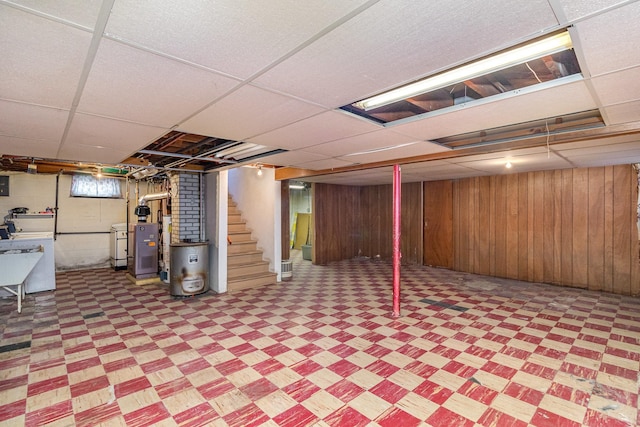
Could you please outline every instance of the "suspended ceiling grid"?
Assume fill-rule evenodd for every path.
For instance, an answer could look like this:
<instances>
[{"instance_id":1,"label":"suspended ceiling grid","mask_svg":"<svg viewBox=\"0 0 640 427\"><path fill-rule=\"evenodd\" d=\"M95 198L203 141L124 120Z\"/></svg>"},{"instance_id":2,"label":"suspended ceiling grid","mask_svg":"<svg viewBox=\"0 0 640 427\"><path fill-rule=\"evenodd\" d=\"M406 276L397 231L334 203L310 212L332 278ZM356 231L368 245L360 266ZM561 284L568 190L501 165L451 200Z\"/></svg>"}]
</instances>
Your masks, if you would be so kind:
<instances>
[{"instance_id":1,"label":"suspended ceiling grid","mask_svg":"<svg viewBox=\"0 0 640 427\"><path fill-rule=\"evenodd\" d=\"M640 3L636 1L578 1L572 0L517 2L502 0L490 2L419 2L391 0L338 2L312 1L238 2L234 0L207 2L96 0L81 2L38 2L30 0L0 1L0 144L0 155L116 165L138 158L154 163L170 161L139 153L175 132L197 135L194 145L206 138L259 144L278 153L259 159L266 164L307 170L308 180L330 180L343 184L390 182L390 175L384 166L362 172L363 165L424 157L426 162L413 161L404 167L406 179L426 180L502 173L497 166L510 156L518 159L518 171L640 162L640 59L636 45L640 35ZM396 86L455 66L568 26L584 78L566 84L508 94L496 100L460 106L386 127L335 110L339 107ZM546 148L503 145L488 153L437 160L434 156L452 150L433 141L441 138L594 109L601 113L606 131L594 129L594 137ZM213 160L195 165L210 169Z\"/></svg>"}]
</instances>

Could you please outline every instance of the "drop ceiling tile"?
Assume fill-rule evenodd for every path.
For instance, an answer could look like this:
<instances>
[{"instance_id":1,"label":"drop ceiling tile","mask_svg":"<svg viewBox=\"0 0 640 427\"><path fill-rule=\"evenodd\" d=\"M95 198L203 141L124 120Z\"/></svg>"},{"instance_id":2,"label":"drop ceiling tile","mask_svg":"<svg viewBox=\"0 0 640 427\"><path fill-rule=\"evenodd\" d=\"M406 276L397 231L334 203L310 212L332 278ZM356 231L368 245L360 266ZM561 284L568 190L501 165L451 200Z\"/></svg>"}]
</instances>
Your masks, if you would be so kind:
<instances>
[{"instance_id":1,"label":"drop ceiling tile","mask_svg":"<svg viewBox=\"0 0 640 427\"><path fill-rule=\"evenodd\" d=\"M516 8L511 1L499 0L490 2L467 2L463 6L456 2L414 2L380 1L317 41L257 78L259 84L332 108L338 107L395 86L442 70L450 66L520 42L556 25L557 21L547 2L520 2Z\"/></svg>"},{"instance_id":2,"label":"drop ceiling tile","mask_svg":"<svg viewBox=\"0 0 640 427\"><path fill-rule=\"evenodd\" d=\"M595 154L576 155L569 160L577 167L597 167L621 164L627 164L640 163L640 149L636 148L628 151L602 152Z\"/></svg>"},{"instance_id":3,"label":"drop ceiling tile","mask_svg":"<svg viewBox=\"0 0 640 427\"><path fill-rule=\"evenodd\" d=\"M402 145L389 149L384 149L381 151L376 151L357 153L353 155L338 156L343 160L357 162L355 163L363 164L398 159L399 164L403 158L407 158L432 154L441 152L450 151L450 149L427 141L420 141L407 145Z\"/></svg>"},{"instance_id":4,"label":"drop ceiling tile","mask_svg":"<svg viewBox=\"0 0 640 427\"><path fill-rule=\"evenodd\" d=\"M590 79L602 105L605 106L633 101L640 100L640 66L626 70L612 73Z\"/></svg>"},{"instance_id":5,"label":"drop ceiling tile","mask_svg":"<svg viewBox=\"0 0 640 427\"><path fill-rule=\"evenodd\" d=\"M44 107L28 104L4 101L0 100L0 135L11 136L33 140L45 141L58 144L61 140L67 120L69 112L65 110ZM10 153L5 151L5 155Z\"/></svg>"},{"instance_id":6,"label":"drop ceiling tile","mask_svg":"<svg viewBox=\"0 0 640 427\"><path fill-rule=\"evenodd\" d=\"M378 130L380 126L364 120L336 111L328 111L256 137L247 139L248 142L288 149L299 149L335 140Z\"/></svg>"},{"instance_id":7,"label":"drop ceiling tile","mask_svg":"<svg viewBox=\"0 0 640 427\"><path fill-rule=\"evenodd\" d=\"M639 113L640 109L640 101L635 101L627 103L614 105L603 108L604 112L603 115L607 124L610 125L621 124L639 121L640 117Z\"/></svg>"},{"instance_id":8,"label":"drop ceiling tile","mask_svg":"<svg viewBox=\"0 0 640 427\"><path fill-rule=\"evenodd\" d=\"M270 164L281 166L297 167L299 164L318 161L322 161L330 158L326 156L299 150L295 151L290 151L260 158L261 163Z\"/></svg>"},{"instance_id":9,"label":"drop ceiling tile","mask_svg":"<svg viewBox=\"0 0 640 427\"><path fill-rule=\"evenodd\" d=\"M629 134L625 135L621 135L607 138L596 138L568 143L553 145L553 150L564 155L565 151L576 150L581 150L595 148L595 150L602 149L608 151L610 146L614 146L618 144L625 144L629 142L633 142L638 140L638 136L633 134Z\"/></svg>"},{"instance_id":10,"label":"drop ceiling tile","mask_svg":"<svg viewBox=\"0 0 640 427\"><path fill-rule=\"evenodd\" d=\"M274 93L253 86L247 85L235 91L193 117L180 124L178 129L186 132L228 139L243 140L278 128L322 112L322 108L287 96Z\"/></svg>"},{"instance_id":11,"label":"drop ceiling tile","mask_svg":"<svg viewBox=\"0 0 640 427\"><path fill-rule=\"evenodd\" d=\"M78 111L162 127L172 127L197 110L201 108L238 83L234 80L191 66L137 49L109 40L103 40L98 51L78 107Z\"/></svg>"},{"instance_id":12,"label":"drop ceiling tile","mask_svg":"<svg viewBox=\"0 0 640 427\"><path fill-rule=\"evenodd\" d=\"M459 165L490 174L501 174L527 172L541 170L560 169L573 167L570 163L562 157L553 152L547 153L541 153L517 156L511 155L499 155L502 153L496 153L492 159L476 159L475 156L468 158L464 158L455 162ZM512 168L508 169L505 166L507 161L512 163Z\"/></svg>"},{"instance_id":13,"label":"drop ceiling tile","mask_svg":"<svg viewBox=\"0 0 640 427\"><path fill-rule=\"evenodd\" d=\"M266 2L253 2L230 0L222 0L214 2L190 2L187 8L180 0L167 0L163 1L116 1L106 30L110 36L125 40L241 78L246 78L269 65L363 3L363 0L346 2L329 2L318 0L301 2L296 0L273 0Z\"/></svg>"},{"instance_id":14,"label":"drop ceiling tile","mask_svg":"<svg viewBox=\"0 0 640 427\"><path fill-rule=\"evenodd\" d=\"M628 136L625 138L628 142L621 142L625 140L620 140L616 143L593 145L588 145L576 146L572 149L563 149L559 151L563 156L571 160L579 156L587 156L601 154L604 156L620 152L629 152L637 149L640 153L640 140L636 137Z\"/></svg>"},{"instance_id":15,"label":"drop ceiling tile","mask_svg":"<svg viewBox=\"0 0 640 427\"><path fill-rule=\"evenodd\" d=\"M108 163L119 163L137 151L168 132L169 129L148 126L96 116L81 114L75 114L66 139L60 149L57 157L61 159Z\"/></svg>"},{"instance_id":16,"label":"drop ceiling tile","mask_svg":"<svg viewBox=\"0 0 640 427\"><path fill-rule=\"evenodd\" d=\"M396 146L416 142L410 137L396 133L388 129L381 129L376 131L320 144L306 148L306 151L322 154L335 157L353 153L362 152Z\"/></svg>"},{"instance_id":17,"label":"drop ceiling tile","mask_svg":"<svg viewBox=\"0 0 640 427\"><path fill-rule=\"evenodd\" d=\"M54 141L38 139L27 139L19 137L0 135L0 154L4 154L18 156L35 157L40 158L55 159L58 148L58 144Z\"/></svg>"},{"instance_id":18,"label":"drop ceiling tile","mask_svg":"<svg viewBox=\"0 0 640 427\"><path fill-rule=\"evenodd\" d=\"M86 28L93 29L97 20L103 0L86 0L64 1L21 0L12 0L13 3L20 5L26 8L77 24Z\"/></svg>"},{"instance_id":19,"label":"drop ceiling tile","mask_svg":"<svg viewBox=\"0 0 640 427\"><path fill-rule=\"evenodd\" d=\"M0 4L0 59L0 98L38 104L66 109L70 108L77 89L80 76L91 39L91 33L29 14L4 5Z\"/></svg>"},{"instance_id":20,"label":"drop ceiling tile","mask_svg":"<svg viewBox=\"0 0 640 427\"><path fill-rule=\"evenodd\" d=\"M575 26L577 34L579 34L579 45L586 62L586 68L592 77L640 65L640 55L629 54L637 51L637 42L640 38L640 27L637 22L640 15L640 1L628 5L577 23Z\"/></svg>"},{"instance_id":21,"label":"drop ceiling tile","mask_svg":"<svg viewBox=\"0 0 640 427\"><path fill-rule=\"evenodd\" d=\"M596 105L584 81L576 81L571 83L548 87L540 90L520 91L505 94L501 99L462 104L443 112L437 111L430 116L423 119L395 125L391 127L394 131L408 135L416 139L430 140L513 124L521 123L545 118L594 109Z\"/></svg>"},{"instance_id":22,"label":"drop ceiling tile","mask_svg":"<svg viewBox=\"0 0 640 427\"><path fill-rule=\"evenodd\" d=\"M561 7L562 13L564 14L568 21L571 21L582 18L586 16L598 13L608 8L609 8L626 2L622 0L558 0L558 3Z\"/></svg>"},{"instance_id":23,"label":"drop ceiling tile","mask_svg":"<svg viewBox=\"0 0 640 427\"><path fill-rule=\"evenodd\" d=\"M326 158L328 159L310 161L308 162L302 162L294 164L293 166L305 169L316 170L322 170L333 169L350 166L354 165L356 163L352 162L333 158Z\"/></svg>"}]
</instances>

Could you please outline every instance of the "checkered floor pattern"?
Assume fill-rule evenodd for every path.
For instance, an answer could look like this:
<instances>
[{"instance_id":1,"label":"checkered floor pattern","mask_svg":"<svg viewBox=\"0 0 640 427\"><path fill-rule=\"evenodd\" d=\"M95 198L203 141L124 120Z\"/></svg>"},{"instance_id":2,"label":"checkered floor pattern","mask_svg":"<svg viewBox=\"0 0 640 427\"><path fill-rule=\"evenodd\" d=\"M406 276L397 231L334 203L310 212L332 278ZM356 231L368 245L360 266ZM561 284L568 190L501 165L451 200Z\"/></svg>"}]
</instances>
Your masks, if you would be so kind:
<instances>
[{"instance_id":1,"label":"checkered floor pattern","mask_svg":"<svg viewBox=\"0 0 640 427\"><path fill-rule=\"evenodd\" d=\"M395 320L391 314L391 265L364 258L320 266L297 259L292 280L275 285L222 295L212 293L185 299L171 298L166 285L135 286L127 281L123 273L106 269L58 273L56 291L28 295L21 315L16 312L14 299L0 299L0 426L39 425L68 426L340 426L631 426L640 424L638 398L640 359L640 299L477 276L424 267L402 267L402 316Z\"/></svg>"}]
</instances>

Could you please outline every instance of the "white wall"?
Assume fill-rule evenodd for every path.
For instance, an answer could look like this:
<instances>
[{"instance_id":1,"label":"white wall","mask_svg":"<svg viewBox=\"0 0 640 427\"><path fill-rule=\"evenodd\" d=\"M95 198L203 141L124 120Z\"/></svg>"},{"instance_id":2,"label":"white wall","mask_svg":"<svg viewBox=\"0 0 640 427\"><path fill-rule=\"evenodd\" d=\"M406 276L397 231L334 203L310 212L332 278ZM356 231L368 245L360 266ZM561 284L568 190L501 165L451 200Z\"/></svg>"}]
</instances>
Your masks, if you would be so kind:
<instances>
[{"instance_id":1,"label":"white wall","mask_svg":"<svg viewBox=\"0 0 640 427\"><path fill-rule=\"evenodd\" d=\"M71 175L60 175L58 194L57 236L54 244L56 269L65 270L106 267L110 265L110 234L111 225L126 222L126 199L111 199L70 197ZM2 173L10 176L10 197L0 197L0 223L9 210L15 207L27 207L32 212L44 211L47 207L54 208L56 196L56 174L29 174L21 173ZM54 231L54 219L35 218L37 219L18 219L14 222L25 231ZM138 196L152 192L157 192L157 187L141 183ZM135 185L131 185L130 208L132 213L137 204ZM152 222L157 222L156 209L160 207L158 201L149 204L152 211ZM125 180L121 179L123 195L126 190ZM136 222L137 218L131 215L130 222Z\"/></svg>"},{"instance_id":2,"label":"white wall","mask_svg":"<svg viewBox=\"0 0 640 427\"><path fill-rule=\"evenodd\" d=\"M206 237L209 242L209 284L211 289L218 293L223 293L227 291L227 231L228 229L226 220L228 211L228 171L219 172L206 174L205 179L205 223Z\"/></svg>"},{"instance_id":3,"label":"white wall","mask_svg":"<svg viewBox=\"0 0 640 427\"><path fill-rule=\"evenodd\" d=\"M278 273L278 280L281 280L281 211L280 182L275 180L275 171L271 168L262 168L262 175L258 176L256 168L248 167L242 167L229 170L229 193L237 204L252 233L253 238L258 241L258 247L263 251L265 259L269 260L271 271Z\"/></svg>"}]
</instances>

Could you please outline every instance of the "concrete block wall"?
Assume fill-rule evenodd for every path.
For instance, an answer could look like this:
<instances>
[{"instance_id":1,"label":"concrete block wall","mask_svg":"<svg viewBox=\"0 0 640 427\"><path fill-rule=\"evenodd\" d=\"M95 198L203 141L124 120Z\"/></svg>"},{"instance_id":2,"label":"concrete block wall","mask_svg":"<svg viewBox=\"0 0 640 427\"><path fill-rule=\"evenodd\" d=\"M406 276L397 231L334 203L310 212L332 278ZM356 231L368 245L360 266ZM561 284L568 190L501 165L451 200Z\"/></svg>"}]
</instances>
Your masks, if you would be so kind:
<instances>
[{"instance_id":1,"label":"concrete block wall","mask_svg":"<svg viewBox=\"0 0 640 427\"><path fill-rule=\"evenodd\" d=\"M201 206L203 198L200 189L200 178L198 174L180 173L175 173L170 175L171 192L172 196L171 203L171 215L172 221L171 242L176 243L184 241L199 241L201 238Z\"/></svg>"}]
</instances>

